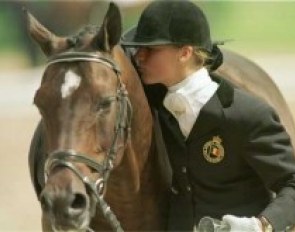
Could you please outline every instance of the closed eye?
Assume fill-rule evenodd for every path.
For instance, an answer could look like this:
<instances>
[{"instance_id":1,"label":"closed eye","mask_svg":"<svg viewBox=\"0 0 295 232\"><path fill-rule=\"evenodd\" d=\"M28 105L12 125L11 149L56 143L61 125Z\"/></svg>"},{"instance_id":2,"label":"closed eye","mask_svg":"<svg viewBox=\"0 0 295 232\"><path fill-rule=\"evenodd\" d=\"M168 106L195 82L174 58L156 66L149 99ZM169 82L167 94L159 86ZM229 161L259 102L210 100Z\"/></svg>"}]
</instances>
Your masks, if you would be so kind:
<instances>
[{"instance_id":1,"label":"closed eye","mask_svg":"<svg viewBox=\"0 0 295 232\"><path fill-rule=\"evenodd\" d=\"M112 102L116 100L116 97L108 97L106 98L101 100L97 105L97 106L96 110L99 111L104 111L110 108L110 107L112 103Z\"/></svg>"}]
</instances>

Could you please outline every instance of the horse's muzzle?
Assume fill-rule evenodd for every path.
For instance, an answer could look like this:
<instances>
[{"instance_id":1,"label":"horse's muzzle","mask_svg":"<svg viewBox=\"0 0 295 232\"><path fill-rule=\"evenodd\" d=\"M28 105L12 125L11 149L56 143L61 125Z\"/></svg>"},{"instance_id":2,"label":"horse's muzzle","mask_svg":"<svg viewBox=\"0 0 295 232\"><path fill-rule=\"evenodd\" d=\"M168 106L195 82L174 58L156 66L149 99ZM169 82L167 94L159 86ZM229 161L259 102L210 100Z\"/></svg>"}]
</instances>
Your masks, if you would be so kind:
<instances>
[{"instance_id":1,"label":"horse's muzzle","mask_svg":"<svg viewBox=\"0 0 295 232\"><path fill-rule=\"evenodd\" d=\"M71 181L65 187L63 182L62 188L58 183L65 181L60 179L55 178L55 182L48 181L40 196L40 200L42 208L43 213L48 219L54 231L68 231L72 230L79 231L84 229L88 227L90 219L90 198L87 194L84 186L82 182L78 180L82 184L80 185L76 183L70 183L76 180Z\"/></svg>"}]
</instances>

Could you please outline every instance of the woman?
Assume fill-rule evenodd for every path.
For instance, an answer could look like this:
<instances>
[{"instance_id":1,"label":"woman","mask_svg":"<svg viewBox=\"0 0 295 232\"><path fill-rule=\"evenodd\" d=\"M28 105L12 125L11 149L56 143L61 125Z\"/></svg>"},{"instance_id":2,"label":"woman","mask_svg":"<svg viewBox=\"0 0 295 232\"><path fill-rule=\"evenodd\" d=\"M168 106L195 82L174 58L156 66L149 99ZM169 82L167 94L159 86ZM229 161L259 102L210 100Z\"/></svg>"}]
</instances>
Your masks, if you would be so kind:
<instances>
[{"instance_id":1,"label":"woman","mask_svg":"<svg viewBox=\"0 0 295 232\"><path fill-rule=\"evenodd\" d=\"M295 161L289 137L272 108L265 103L210 74L209 71L217 68L222 62L222 55L217 46L212 44L209 28L205 15L196 5L188 1L154 1L143 11L137 26L128 31L123 37L121 42L124 47L135 47L134 59L146 87L147 95L151 104L158 112L163 135L173 172L169 223L168 230L191 230L199 223L200 219L207 216L220 219L229 224L232 231L281 231L295 223ZM276 193L276 199L272 196Z\"/></svg>"}]
</instances>

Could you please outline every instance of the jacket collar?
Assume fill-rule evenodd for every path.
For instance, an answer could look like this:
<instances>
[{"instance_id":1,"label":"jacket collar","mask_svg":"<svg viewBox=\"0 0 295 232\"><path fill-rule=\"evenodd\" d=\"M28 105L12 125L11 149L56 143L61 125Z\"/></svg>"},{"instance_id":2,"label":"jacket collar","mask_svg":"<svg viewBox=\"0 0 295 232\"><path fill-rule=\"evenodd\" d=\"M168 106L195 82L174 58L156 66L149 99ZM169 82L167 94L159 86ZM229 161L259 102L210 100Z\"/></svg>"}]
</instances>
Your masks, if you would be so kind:
<instances>
[{"instance_id":1,"label":"jacket collar","mask_svg":"<svg viewBox=\"0 0 295 232\"><path fill-rule=\"evenodd\" d=\"M215 74L210 74L212 80L218 83L219 83L219 88L218 88L216 93L218 97L223 108L227 108L230 107L233 101L234 95L234 88L233 84L219 76Z\"/></svg>"},{"instance_id":2,"label":"jacket collar","mask_svg":"<svg viewBox=\"0 0 295 232\"><path fill-rule=\"evenodd\" d=\"M223 111L223 106L221 102L218 93L218 91L204 106L201 110L197 119L186 141L188 143L196 137L201 137L205 134L216 128L220 127L223 123L222 122L224 116ZM219 89L222 87L220 85Z\"/></svg>"}]
</instances>

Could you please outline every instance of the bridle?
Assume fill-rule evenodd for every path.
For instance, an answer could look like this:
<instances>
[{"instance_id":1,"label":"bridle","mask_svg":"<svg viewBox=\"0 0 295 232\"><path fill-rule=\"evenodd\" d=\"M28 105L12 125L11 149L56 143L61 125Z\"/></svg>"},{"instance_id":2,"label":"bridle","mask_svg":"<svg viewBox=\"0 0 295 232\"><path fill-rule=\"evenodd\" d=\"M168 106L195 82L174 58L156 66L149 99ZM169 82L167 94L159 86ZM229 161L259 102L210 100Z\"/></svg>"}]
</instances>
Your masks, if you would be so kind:
<instances>
[{"instance_id":1,"label":"bridle","mask_svg":"<svg viewBox=\"0 0 295 232\"><path fill-rule=\"evenodd\" d=\"M102 54L97 53L77 52L65 52L54 56L49 59L47 66L58 63L66 62L66 63L79 61L94 62L100 63L112 69L116 74L118 81L117 92L115 96L110 97L110 101L118 101L118 109L116 117L114 136L110 147L104 160L100 164L93 159L83 153L79 153L73 150L57 150L48 155L48 157L46 161L44 170L46 178L48 177L50 173L54 168L62 166L68 168L75 173L90 190L92 195L97 202L103 214L110 224L114 231L123 231L121 226L115 215L103 198L104 187L108 179L118 152L118 142L121 137L125 142L125 144L130 137L132 108L125 85L122 82L120 76L121 73L119 68L114 61L109 58L103 57ZM76 166L75 163L82 163L87 165L101 175L101 178L94 180L87 176L84 176ZM92 231L89 227L88 230Z\"/></svg>"}]
</instances>

